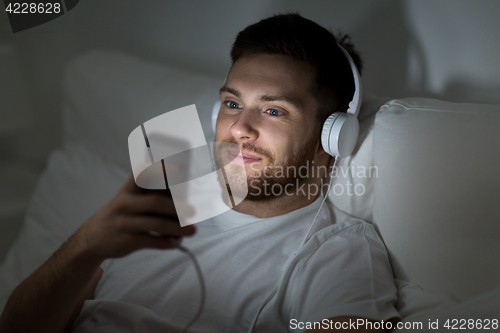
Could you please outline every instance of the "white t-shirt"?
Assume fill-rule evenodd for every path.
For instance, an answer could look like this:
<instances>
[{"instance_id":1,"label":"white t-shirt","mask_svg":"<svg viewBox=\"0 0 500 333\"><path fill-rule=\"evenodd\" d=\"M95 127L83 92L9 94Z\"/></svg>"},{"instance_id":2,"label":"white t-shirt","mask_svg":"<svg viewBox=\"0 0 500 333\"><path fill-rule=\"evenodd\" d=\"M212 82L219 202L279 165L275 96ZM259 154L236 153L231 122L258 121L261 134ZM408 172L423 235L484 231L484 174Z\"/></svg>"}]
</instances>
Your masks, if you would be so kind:
<instances>
[{"instance_id":1,"label":"white t-shirt","mask_svg":"<svg viewBox=\"0 0 500 333\"><path fill-rule=\"evenodd\" d=\"M242 332L304 332L307 322L318 322L326 318L342 316L355 316L378 320L386 320L399 317L395 308L397 291L385 247L371 224L351 217L325 203L321 209L315 224L315 232L296 255L291 254L301 243L321 203L321 197L302 209L272 218L260 218L231 210L214 218L196 224L197 232L194 236L184 238L183 245L195 254L200 264L207 289L205 305L201 317L190 327L189 332L237 333ZM181 332L193 319L200 303L201 289L194 265L186 254L178 250L141 250L123 258L106 261L103 265L104 273L96 289L95 299L86 301L73 327L75 332Z\"/></svg>"}]
</instances>

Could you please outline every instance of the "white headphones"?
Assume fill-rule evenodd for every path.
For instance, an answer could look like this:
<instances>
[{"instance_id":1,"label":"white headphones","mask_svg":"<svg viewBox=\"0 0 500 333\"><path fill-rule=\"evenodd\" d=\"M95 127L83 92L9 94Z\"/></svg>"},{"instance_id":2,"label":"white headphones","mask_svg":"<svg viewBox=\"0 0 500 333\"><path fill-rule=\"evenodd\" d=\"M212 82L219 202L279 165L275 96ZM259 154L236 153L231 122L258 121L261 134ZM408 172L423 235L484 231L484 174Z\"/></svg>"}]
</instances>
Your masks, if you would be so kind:
<instances>
[{"instance_id":1,"label":"white headphones","mask_svg":"<svg viewBox=\"0 0 500 333\"><path fill-rule=\"evenodd\" d=\"M362 96L361 78L358 70L353 60L347 51L339 44L338 45L350 64L354 79L355 91L346 113L342 112L336 112L330 115L324 122L321 133L321 143L323 148L329 155L333 156L348 157L353 151L357 142L359 133L359 125L357 117L361 106ZM212 127L215 134L215 130L218 114L221 106L221 102L219 99L213 107L212 116Z\"/></svg>"},{"instance_id":2,"label":"white headphones","mask_svg":"<svg viewBox=\"0 0 500 333\"><path fill-rule=\"evenodd\" d=\"M359 124L357 118L361 105L362 95L361 78L358 70L353 60L347 51L338 43L339 48L342 50L349 62L354 77L355 91L352 100L349 104L348 109L346 113L340 112L335 112L328 117L323 125L321 136L321 141L323 149L332 156L348 157L353 151L357 142L359 133Z\"/></svg>"}]
</instances>

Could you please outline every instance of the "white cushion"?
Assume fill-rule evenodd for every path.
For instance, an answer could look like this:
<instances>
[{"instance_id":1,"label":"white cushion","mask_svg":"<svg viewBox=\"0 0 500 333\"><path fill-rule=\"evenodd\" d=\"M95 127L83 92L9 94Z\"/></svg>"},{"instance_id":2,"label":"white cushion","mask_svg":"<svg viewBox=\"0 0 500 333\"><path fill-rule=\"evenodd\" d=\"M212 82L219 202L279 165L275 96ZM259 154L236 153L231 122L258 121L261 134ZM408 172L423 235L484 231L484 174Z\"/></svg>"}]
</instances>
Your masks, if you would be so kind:
<instances>
[{"instance_id":1,"label":"white cushion","mask_svg":"<svg viewBox=\"0 0 500 333\"><path fill-rule=\"evenodd\" d=\"M410 331L427 332L448 332L456 330L465 330L468 332L475 332L494 331L498 330L500 324L498 316L500 312L500 289L495 289L463 302L455 303L440 300L436 302L437 298L434 305L440 304L439 306L428 308L424 311L416 311L407 316L402 315L402 329L394 330L394 332L408 331L403 327L414 327Z\"/></svg>"},{"instance_id":2,"label":"white cushion","mask_svg":"<svg viewBox=\"0 0 500 333\"><path fill-rule=\"evenodd\" d=\"M426 291L414 284L407 281L396 279L396 284L398 291L398 301L396 305L396 309L400 315L402 320L416 316L422 316L431 312L433 312L444 307L448 307L453 306L459 303L450 297L442 294L439 294Z\"/></svg>"},{"instance_id":3,"label":"white cushion","mask_svg":"<svg viewBox=\"0 0 500 333\"><path fill-rule=\"evenodd\" d=\"M64 78L65 100L64 107L64 130L65 140L84 143L93 151L105 156L114 162L124 167L130 168L130 161L128 153L128 136L133 129L152 118L167 112L192 104L196 105L207 141L213 141L213 135L210 124L210 119L213 105L219 98L218 91L223 83L223 79L144 61L119 53L103 51L93 51L73 60L67 67Z\"/></svg>"},{"instance_id":4,"label":"white cushion","mask_svg":"<svg viewBox=\"0 0 500 333\"><path fill-rule=\"evenodd\" d=\"M130 174L129 170L121 168L91 152L82 144L66 144L64 148L55 150L51 155L48 162L48 166L38 183L20 234L9 251L0 269L0 312L2 311L9 295L16 286L49 258L51 254L89 218L110 201Z\"/></svg>"},{"instance_id":5,"label":"white cushion","mask_svg":"<svg viewBox=\"0 0 500 333\"><path fill-rule=\"evenodd\" d=\"M420 98L409 98L389 102L378 112L375 122L373 147L375 164L378 169L378 177L375 181L374 210L374 222L387 246L397 278L413 282L428 291L445 294L461 301L500 286L500 241L500 207L499 203L500 179L498 175L500 163L500 105L460 104Z\"/></svg>"}]
</instances>

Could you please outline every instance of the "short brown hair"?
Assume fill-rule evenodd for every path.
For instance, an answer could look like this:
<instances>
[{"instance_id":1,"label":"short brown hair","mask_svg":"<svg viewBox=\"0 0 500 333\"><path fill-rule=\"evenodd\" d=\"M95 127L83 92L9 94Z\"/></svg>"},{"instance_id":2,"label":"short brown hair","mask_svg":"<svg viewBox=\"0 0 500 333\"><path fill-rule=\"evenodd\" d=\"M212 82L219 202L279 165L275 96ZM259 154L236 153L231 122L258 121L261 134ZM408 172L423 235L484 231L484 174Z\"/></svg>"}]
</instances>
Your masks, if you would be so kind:
<instances>
[{"instance_id":1,"label":"short brown hair","mask_svg":"<svg viewBox=\"0 0 500 333\"><path fill-rule=\"evenodd\" d=\"M318 24L295 13L276 15L249 26L238 34L231 50L231 58L233 65L240 57L260 53L290 56L295 59L303 61L313 66L317 71L315 81L311 89L318 102L318 109L316 115L319 125L332 113L346 111L349 103L352 99L355 90L352 70L346 57L337 44L341 44L350 54L360 73L363 66L361 58L354 48L349 36L339 33L336 38L333 33Z\"/></svg>"}]
</instances>

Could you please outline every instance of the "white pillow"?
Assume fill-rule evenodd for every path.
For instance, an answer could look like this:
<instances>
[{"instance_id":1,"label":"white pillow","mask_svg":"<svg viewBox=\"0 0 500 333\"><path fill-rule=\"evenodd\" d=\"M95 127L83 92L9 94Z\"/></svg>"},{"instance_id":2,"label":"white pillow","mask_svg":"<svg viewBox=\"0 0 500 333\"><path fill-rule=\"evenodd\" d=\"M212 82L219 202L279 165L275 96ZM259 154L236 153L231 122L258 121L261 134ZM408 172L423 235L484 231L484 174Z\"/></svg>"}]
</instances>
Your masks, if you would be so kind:
<instances>
[{"instance_id":1,"label":"white pillow","mask_svg":"<svg viewBox=\"0 0 500 333\"><path fill-rule=\"evenodd\" d=\"M123 169L91 152L83 145L79 144L67 143L64 148L55 150L50 156L47 168L38 183L29 208L20 234L9 251L0 269L0 312L1 312L12 290L23 280L48 259L53 252L89 218L110 201L131 173L128 169Z\"/></svg>"},{"instance_id":2,"label":"white pillow","mask_svg":"<svg viewBox=\"0 0 500 333\"><path fill-rule=\"evenodd\" d=\"M396 308L403 321L407 321L413 317L422 316L430 312L434 312L442 308L453 306L459 303L448 296L434 293L426 291L414 284L407 281L396 279L396 284L398 291L398 301L396 305Z\"/></svg>"},{"instance_id":3,"label":"white pillow","mask_svg":"<svg viewBox=\"0 0 500 333\"><path fill-rule=\"evenodd\" d=\"M378 176L375 180L374 209L374 222L387 246L396 277L403 280L414 282L427 291L445 294L459 300L464 300L500 286L500 241L500 207L499 203L500 183L499 171L500 163L500 105L453 103L421 98L410 98L388 102L378 113L375 120L373 148L375 164L378 168Z\"/></svg>"},{"instance_id":4,"label":"white pillow","mask_svg":"<svg viewBox=\"0 0 500 333\"><path fill-rule=\"evenodd\" d=\"M93 51L77 58L68 65L64 78L65 101L64 106L64 130L65 140L83 143L95 152L126 168L130 168L130 161L128 153L128 137L131 131L144 122L161 114L195 103L207 141L213 141L210 119L213 105L219 98L219 90L223 83L223 79L144 61L120 53L103 51Z\"/></svg>"},{"instance_id":5,"label":"white pillow","mask_svg":"<svg viewBox=\"0 0 500 333\"><path fill-rule=\"evenodd\" d=\"M402 329L394 330L394 332L406 331L431 332L448 332L456 330L464 330L471 332L497 331L500 327L500 319L498 316L500 312L500 289L496 289L460 303L455 303L443 301L438 307L427 308L427 311L417 311L407 316L402 316L402 321L401 325L409 325L405 327L413 327L413 329Z\"/></svg>"}]
</instances>

